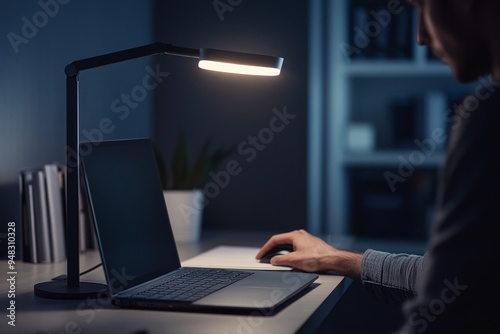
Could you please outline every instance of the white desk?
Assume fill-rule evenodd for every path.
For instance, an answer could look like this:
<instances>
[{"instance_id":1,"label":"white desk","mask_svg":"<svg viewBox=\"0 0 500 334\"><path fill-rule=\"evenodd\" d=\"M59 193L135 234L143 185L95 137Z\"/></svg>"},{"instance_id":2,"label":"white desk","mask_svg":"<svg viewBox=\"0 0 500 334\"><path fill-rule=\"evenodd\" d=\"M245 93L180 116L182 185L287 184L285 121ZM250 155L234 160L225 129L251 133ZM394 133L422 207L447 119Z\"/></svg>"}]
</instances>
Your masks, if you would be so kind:
<instances>
[{"instance_id":1,"label":"white desk","mask_svg":"<svg viewBox=\"0 0 500 334\"><path fill-rule=\"evenodd\" d=\"M273 316L265 317L234 315L175 312L148 310L137 310L119 309L111 305L109 300L62 301L41 298L33 295L33 286L37 283L47 281L58 275L66 273L66 262L55 264L44 264L16 263L16 327L9 326L6 307L8 306L7 289L4 289L6 278L2 279L0 302L1 308L0 333L54 333L76 333L150 334L163 333L216 334L265 333L314 333L348 287L351 281L341 276L329 275L320 275L319 279L305 292L301 294L290 304ZM180 260L187 259L218 244L236 244L238 237L225 235L225 236L208 238L201 243L179 245ZM80 267L82 271L100 262L99 254L94 250L81 255ZM82 277L81 281L104 283L104 277L100 267L92 272ZM6 276L8 271L6 261L0 261L0 267ZM250 242L246 233L244 237L248 246ZM262 243L253 243L254 247Z\"/></svg>"}]
</instances>

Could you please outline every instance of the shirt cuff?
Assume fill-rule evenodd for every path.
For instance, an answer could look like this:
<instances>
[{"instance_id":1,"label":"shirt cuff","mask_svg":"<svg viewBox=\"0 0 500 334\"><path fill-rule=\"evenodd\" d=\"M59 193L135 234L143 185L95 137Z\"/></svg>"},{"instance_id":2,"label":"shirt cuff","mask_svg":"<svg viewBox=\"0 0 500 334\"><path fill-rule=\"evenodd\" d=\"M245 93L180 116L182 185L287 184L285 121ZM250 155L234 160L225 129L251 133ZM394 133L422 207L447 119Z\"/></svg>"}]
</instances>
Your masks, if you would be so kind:
<instances>
[{"instance_id":1,"label":"shirt cuff","mask_svg":"<svg viewBox=\"0 0 500 334\"><path fill-rule=\"evenodd\" d=\"M383 273L384 262L390 253L372 250L373 249L369 249L364 252L362 259L361 268L361 279L363 284L373 298L379 300L385 300L386 297L382 290L383 290L383 284L384 280Z\"/></svg>"}]
</instances>

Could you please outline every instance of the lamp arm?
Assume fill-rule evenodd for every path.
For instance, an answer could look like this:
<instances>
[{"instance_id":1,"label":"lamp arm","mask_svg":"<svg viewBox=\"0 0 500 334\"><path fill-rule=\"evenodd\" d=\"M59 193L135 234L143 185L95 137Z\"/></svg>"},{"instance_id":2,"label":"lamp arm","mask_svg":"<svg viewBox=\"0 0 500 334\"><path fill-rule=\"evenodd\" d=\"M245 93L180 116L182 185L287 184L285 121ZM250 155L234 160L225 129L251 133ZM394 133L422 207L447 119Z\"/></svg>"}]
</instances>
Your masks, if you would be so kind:
<instances>
[{"instance_id":1,"label":"lamp arm","mask_svg":"<svg viewBox=\"0 0 500 334\"><path fill-rule=\"evenodd\" d=\"M152 55L161 54L167 54L195 58L199 58L199 49L195 49L173 46L174 45L157 42L152 44L142 46L75 61L66 66L65 71L66 76L67 100L66 118L67 138L67 147L66 158L67 162L66 185L66 222L67 232L66 236L67 264L67 283L69 287L80 287L79 272L79 223L80 170L79 129L79 72L85 70L116 63Z\"/></svg>"},{"instance_id":2,"label":"lamp arm","mask_svg":"<svg viewBox=\"0 0 500 334\"><path fill-rule=\"evenodd\" d=\"M194 58L199 58L199 49L186 48L158 42L155 43L102 55L75 61L66 66L65 71L66 76L76 76L80 71L125 61L152 55L161 54L166 54Z\"/></svg>"}]
</instances>

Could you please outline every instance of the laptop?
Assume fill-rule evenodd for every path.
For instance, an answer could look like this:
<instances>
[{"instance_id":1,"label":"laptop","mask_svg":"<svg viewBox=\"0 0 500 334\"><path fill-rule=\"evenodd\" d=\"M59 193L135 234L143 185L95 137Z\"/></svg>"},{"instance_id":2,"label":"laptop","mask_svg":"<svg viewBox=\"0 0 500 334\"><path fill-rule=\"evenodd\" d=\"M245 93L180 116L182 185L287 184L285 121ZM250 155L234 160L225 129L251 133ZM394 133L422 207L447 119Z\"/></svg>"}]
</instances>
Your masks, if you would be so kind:
<instances>
[{"instance_id":1,"label":"laptop","mask_svg":"<svg viewBox=\"0 0 500 334\"><path fill-rule=\"evenodd\" d=\"M297 271L277 271L182 267L171 228L160 180L152 140L142 139L114 140L81 144L81 154L83 189L88 202L90 216L94 226L104 272L112 302L116 306L126 308L157 309L177 311L194 311L224 313L245 313L258 311L263 315L272 315L282 308L317 279L319 275ZM210 278L208 283L201 281Z\"/></svg>"}]
</instances>

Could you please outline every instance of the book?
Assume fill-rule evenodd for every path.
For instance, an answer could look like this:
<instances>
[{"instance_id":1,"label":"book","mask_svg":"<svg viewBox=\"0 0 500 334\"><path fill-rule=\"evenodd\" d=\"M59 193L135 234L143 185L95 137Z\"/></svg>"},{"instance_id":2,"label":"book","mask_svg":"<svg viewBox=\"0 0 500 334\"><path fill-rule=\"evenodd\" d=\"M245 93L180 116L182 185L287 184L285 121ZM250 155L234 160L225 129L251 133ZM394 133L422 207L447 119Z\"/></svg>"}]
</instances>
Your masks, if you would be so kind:
<instances>
[{"instance_id":1,"label":"book","mask_svg":"<svg viewBox=\"0 0 500 334\"><path fill-rule=\"evenodd\" d=\"M391 32L391 49L389 53L389 58L406 59L411 59L412 57L414 43L413 32L413 10L410 6L405 5L403 10L398 14L393 16L393 21L390 26Z\"/></svg>"},{"instance_id":2,"label":"book","mask_svg":"<svg viewBox=\"0 0 500 334\"><path fill-rule=\"evenodd\" d=\"M47 202L46 187L44 171L39 169L33 172L33 189L34 207L35 235L36 241L37 263L48 263L52 262L51 253L50 232Z\"/></svg>"},{"instance_id":3,"label":"book","mask_svg":"<svg viewBox=\"0 0 500 334\"><path fill-rule=\"evenodd\" d=\"M389 110L392 123L391 126L392 135L391 148L396 149L415 149L415 140L422 137L422 111L416 98L412 97L400 98L390 101L389 106Z\"/></svg>"},{"instance_id":4,"label":"book","mask_svg":"<svg viewBox=\"0 0 500 334\"><path fill-rule=\"evenodd\" d=\"M38 262L36 248L35 210L34 207L33 180L33 173L29 170L25 170L20 173L21 210L21 230L22 228L21 239L22 259L23 261L36 263Z\"/></svg>"},{"instance_id":5,"label":"book","mask_svg":"<svg viewBox=\"0 0 500 334\"><path fill-rule=\"evenodd\" d=\"M349 22L348 37L349 41L347 44L352 52L351 57L358 59L362 58L382 60L391 59L401 59L410 60L413 55L413 50L414 44L412 36L413 32L413 7L412 7L401 2L401 9L394 13L389 11L387 1L381 0L357 0L350 2L349 11Z\"/></svg>"},{"instance_id":6,"label":"book","mask_svg":"<svg viewBox=\"0 0 500 334\"><path fill-rule=\"evenodd\" d=\"M46 181L46 187L49 224L51 254L52 262L59 262L66 259L65 238L64 224L63 191L63 180L64 176L61 167L54 163L45 165L44 169Z\"/></svg>"},{"instance_id":7,"label":"book","mask_svg":"<svg viewBox=\"0 0 500 334\"><path fill-rule=\"evenodd\" d=\"M446 138L448 134L448 127L445 121L445 114L447 107L447 97L444 92L436 91L430 91L425 94L424 101L424 113L425 117L424 136L424 140L431 140L437 151L444 151L446 146ZM443 135L437 136L435 131L439 131Z\"/></svg>"}]
</instances>

